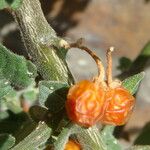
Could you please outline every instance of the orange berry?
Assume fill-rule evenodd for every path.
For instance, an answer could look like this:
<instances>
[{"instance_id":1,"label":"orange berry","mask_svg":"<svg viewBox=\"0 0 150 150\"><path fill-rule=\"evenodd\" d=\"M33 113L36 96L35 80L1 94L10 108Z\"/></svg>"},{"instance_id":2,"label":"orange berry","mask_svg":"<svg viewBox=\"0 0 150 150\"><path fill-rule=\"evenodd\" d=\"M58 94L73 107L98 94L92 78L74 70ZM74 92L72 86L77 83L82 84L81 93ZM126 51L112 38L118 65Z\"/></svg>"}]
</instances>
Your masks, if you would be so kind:
<instances>
[{"instance_id":1,"label":"orange berry","mask_svg":"<svg viewBox=\"0 0 150 150\"><path fill-rule=\"evenodd\" d=\"M114 125L122 125L126 123L128 119L132 112L135 102L135 98L130 94L128 90L127 90L122 87L120 87L113 89L108 89L110 90L106 91L105 100L105 109L104 114L101 120L100 120L102 123Z\"/></svg>"},{"instance_id":2,"label":"orange berry","mask_svg":"<svg viewBox=\"0 0 150 150\"><path fill-rule=\"evenodd\" d=\"M102 87L101 89L97 84L87 80L84 80L76 84L70 88L67 96L66 107L67 113L69 118L74 122L82 126L89 127L93 125L98 121L102 114L104 101L104 97L105 93Z\"/></svg>"},{"instance_id":3,"label":"orange berry","mask_svg":"<svg viewBox=\"0 0 150 150\"><path fill-rule=\"evenodd\" d=\"M80 145L76 142L72 140L69 140L66 145L64 150L81 150L81 149Z\"/></svg>"}]
</instances>

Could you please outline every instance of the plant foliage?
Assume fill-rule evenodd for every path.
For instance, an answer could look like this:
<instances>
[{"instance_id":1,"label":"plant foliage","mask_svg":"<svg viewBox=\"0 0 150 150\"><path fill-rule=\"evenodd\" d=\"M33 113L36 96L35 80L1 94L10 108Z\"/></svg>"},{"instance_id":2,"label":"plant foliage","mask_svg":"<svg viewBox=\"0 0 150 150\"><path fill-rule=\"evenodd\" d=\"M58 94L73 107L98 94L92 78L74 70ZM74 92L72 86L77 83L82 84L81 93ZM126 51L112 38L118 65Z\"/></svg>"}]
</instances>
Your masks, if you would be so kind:
<instances>
[{"instance_id":1,"label":"plant foliage","mask_svg":"<svg viewBox=\"0 0 150 150\"><path fill-rule=\"evenodd\" d=\"M45 53L40 52L43 63L40 64L40 70L30 61L25 59L23 56L19 56L13 53L0 43L0 150L24 150L45 149L49 147L55 150L64 150L66 144L69 138L77 139L81 145L82 148L86 150L122 150L122 147L113 134L115 126L102 126L98 125L88 128L81 127L69 121L65 111L65 102L70 83L66 83L59 81L48 81L42 76L39 80L35 82L38 70L42 74L42 67L46 64L44 63ZM127 58L121 58L119 68L122 72L121 77L129 76L122 83L123 87L129 90L132 95L136 93L139 86L145 74L143 71L150 59L150 42L143 49L138 57L133 61ZM21 6L22 0L0 0L0 9L7 8L15 10ZM58 46L50 45L57 49L56 54L64 63L67 52L65 48L61 48L59 44ZM139 142L142 139L149 137L147 134L149 127L143 131L140 136L136 139L135 144L144 144ZM129 149L148 150L149 146L134 146ZM49 70L47 76L54 76L57 75ZM150 143L145 140L145 145ZM55 66L55 62L51 61ZM65 81L71 82L67 79L66 79ZM46 68L50 68L47 65ZM43 45L44 48L46 45Z\"/></svg>"}]
</instances>

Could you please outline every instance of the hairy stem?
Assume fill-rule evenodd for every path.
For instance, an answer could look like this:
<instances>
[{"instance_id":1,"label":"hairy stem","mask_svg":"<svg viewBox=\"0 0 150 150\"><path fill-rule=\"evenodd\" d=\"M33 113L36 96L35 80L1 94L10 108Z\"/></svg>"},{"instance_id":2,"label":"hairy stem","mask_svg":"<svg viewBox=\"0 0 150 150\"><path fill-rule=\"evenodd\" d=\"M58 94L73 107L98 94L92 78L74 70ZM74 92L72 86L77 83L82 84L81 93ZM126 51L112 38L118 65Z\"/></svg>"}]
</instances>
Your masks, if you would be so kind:
<instances>
[{"instance_id":1,"label":"hairy stem","mask_svg":"<svg viewBox=\"0 0 150 150\"><path fill-rule=\"evenodd\" d=\"M112 83L112 52L114 51L114 47L110 47L107 51L107 56L106 54L107 58L107 71L106 72L107 76L107 80L108 86Z\"/></svg>"},{"instance_id":2,"label":"hairy stem","mask_svg":"<svg viewBox=\"0 0 150 150\"><path fill-rule=\"evenodd\" d=\"M72 78L70 73L67 67L66 63L63 58L59 57L61 56L56 53L62 53L60 48L59 47L58 49L61 38L57 37L55 32L49 25L44 16L40 5L39 0L23 0L23 2L20 8L15 11L12 12L13 15L20 28L21 35L30 58L37 67L39 72L45 80L49 80L62 81L67 83L71 83Z\"/></svg>"}]
</instances>

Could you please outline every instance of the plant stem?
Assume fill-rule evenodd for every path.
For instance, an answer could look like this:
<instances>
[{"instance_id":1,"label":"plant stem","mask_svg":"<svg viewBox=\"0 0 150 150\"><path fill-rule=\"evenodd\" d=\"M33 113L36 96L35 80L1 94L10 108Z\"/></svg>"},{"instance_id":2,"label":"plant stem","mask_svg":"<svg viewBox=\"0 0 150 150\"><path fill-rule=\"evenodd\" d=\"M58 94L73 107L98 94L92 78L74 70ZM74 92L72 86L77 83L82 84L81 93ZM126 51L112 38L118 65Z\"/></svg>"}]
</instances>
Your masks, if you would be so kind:
<instances>
[{"instance_id":1,"label":"plant stem","mask_svg":"<svg viewBox=\"0 0 150 150\"><path fill-rule=\"evenodd\" d=\"M84 51L86 51L90 56L91 54L91 56L95 61L97 65L98 69L98 76L96 82L98 81L100 83L104 81L105 73L104 67L100 58L91 50L87 47L83 45L82 44L82 39L79 39L77 42L73 43L70 44L70 48L78 48Z\"/></svg>"},{"instance_id":2,"label":"plant stem","mask_svg":"<svg viewBox=\"0 0 150 150\"><path fill-rule=\"evenodd\" d=\"M114 47L110 47L107 51L107 68L106 75L107 73L106 77L107 75L107 79L108 87L112 82L112 55L111 55L114 50Z\"/></svg>"},{"instance_id":3,"label":"plant stem","mask_svg":"<svg viewBox=\"0 0 150 150\"><path fill-rule=\"evenodd\" d=\"M71 74L68 69L66 63L63 58L62 58L56 53L62 53L60 48L58 48L59 46L59 42L62 40L58 37L57 37L55 32L49 25L44 16L40 5L39 0L23 0L21 7L15 11L12 12L13 15L20 28L21 35L30 58L37 67L39 72L45 80L64 81L62 82L71 83L73 80Z\"/></svg>"}]
</instances>

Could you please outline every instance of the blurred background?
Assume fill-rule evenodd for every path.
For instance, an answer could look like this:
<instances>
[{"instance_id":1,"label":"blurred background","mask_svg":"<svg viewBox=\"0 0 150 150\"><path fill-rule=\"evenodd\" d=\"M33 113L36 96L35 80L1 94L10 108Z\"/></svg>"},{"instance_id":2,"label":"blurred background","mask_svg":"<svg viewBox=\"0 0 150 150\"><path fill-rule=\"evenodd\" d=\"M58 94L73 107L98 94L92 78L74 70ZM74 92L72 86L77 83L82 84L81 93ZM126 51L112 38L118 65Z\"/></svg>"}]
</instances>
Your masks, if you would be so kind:
<instances>
[{"instance_id":1,"label":"blurred background","mask_svg":"<svg viewBox=\"0 0 150 150\"><path fill-rule=\"evenodd\" d=\"M126 0L41 0L41 3L43 11L47 20L50 24L55 30L59 36L70 42L73 42L82 37L85 39L85 44L90 48L97 53L97 54L103 61L106 66L105 55L106 51L110 46L114 46L116 49L113 55L113 75L116 76L122 72L118 69L119 63L121 57L127 57L132 60L133 60L138 56L142 49L150 40L150 1L148 0ZM130 120L125 127L116 129L116 135L120 141L126 148L136 141L139 134L143 133L143 128L146 124L146 130L144 127L144 132L150 133L150 126L147 130L148 123L150 119L150 67L146 67L145 72L146 72L146 76L141 85L139 91L137 95L137 101L135 109L132 115ZM27 57L20 35L19 31L12 17L7 10L2 10L4 11L0 11L0 42L17 54L23 55ZM77 49L72 49L67 56L67 61L70 68L74 76L77 81L83 79L90 79L97 74L97 70L96 66L94 62L89 55ZM140 140L141 144L145 144L145 143ZM150 134L149 136L149 145L150 143Z\"/></svg>"}]
</instances>

